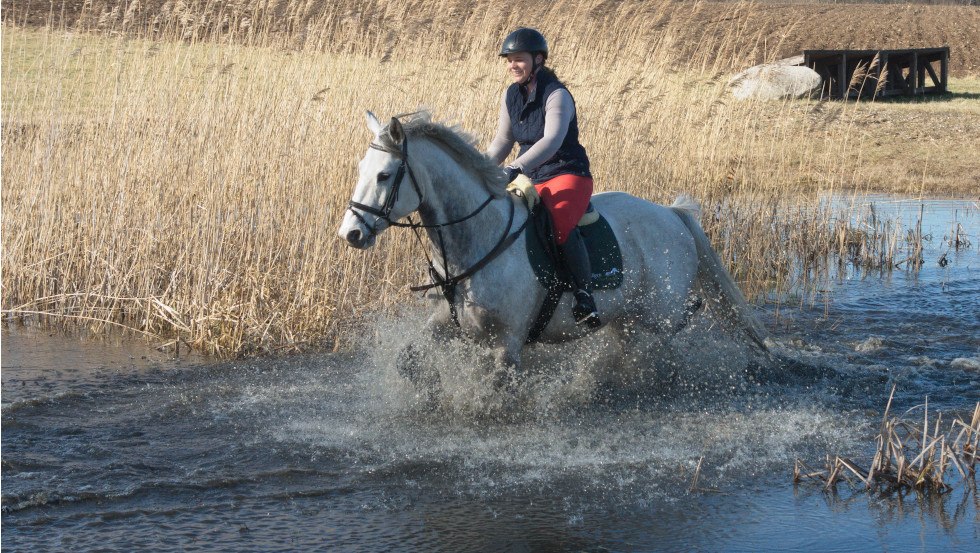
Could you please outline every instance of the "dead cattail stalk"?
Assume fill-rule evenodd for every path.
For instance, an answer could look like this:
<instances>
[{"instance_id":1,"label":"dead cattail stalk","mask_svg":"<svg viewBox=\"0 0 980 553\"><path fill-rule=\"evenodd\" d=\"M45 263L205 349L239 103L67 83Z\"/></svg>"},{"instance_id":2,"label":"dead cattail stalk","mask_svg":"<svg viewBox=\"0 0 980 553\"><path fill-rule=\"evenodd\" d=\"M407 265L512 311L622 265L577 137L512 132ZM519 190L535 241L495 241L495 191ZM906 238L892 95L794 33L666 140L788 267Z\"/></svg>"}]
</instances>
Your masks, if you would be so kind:
<instances>
[{"instance_id":1,"label":"dead cattail stalk","mask_svg":"<svg viewBox=\"0 0 980 553\"><path fill-rule=\"evenodd\" d=\"M850 459L837 457L837 460L839 464L848 470L868 485L870 485L868 478L868 473L852 461Z\"/></svg>"},{"instance_id":2,"label":"dead cattail stalk","mask_svg":"<svg viewBox=\"0 0 980 553\"><path fill-rule=\"evenodd\" d=\"M698 461L692 480L691 484L688 491L693 492L698 489L697 486L699 478L704 457L702 455Z\"/></svg>"}]
</instances>

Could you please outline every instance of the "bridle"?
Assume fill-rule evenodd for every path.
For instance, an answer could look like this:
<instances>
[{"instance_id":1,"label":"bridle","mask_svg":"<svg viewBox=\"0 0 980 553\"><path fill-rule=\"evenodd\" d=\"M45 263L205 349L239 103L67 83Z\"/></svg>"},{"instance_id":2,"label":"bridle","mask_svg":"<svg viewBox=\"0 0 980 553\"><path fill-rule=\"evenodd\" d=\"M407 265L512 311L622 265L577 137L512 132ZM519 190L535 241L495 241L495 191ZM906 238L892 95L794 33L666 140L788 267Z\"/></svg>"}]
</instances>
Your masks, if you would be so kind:
<instances>
[{"instance_id":1,"label":"bridle","mask_svg":"<svg viewBox=\"0 0 980 553\"><path fill-rule=\"evenodd\" d=\"M351 200L348 208L360 222L364 224L373 235L377 235L377 220L383 220L390 226L412 227L413 223L406 224L393 221L389 218L398 198L398 193L407 171L409 179L419 198L421 206L423 196L414 174L407 162L408 150L408 140L403 138L401 150L395 150L373 142L369 146L374 149L395 155L400 161L392 182L392 187L380 208L364 204ZM378 218L374 225L370 225L357 210L372 214Z\"/></svg>"},{"instance_id":2,"label":"bridle","mask_svg":"<svg viewBox=\"0 0 980 553\"><path fill-rule=\"evenodd\" d=\"M411 286L411 291L424 291L438 287L449 304L451 316L456 325L460 326L456 301L456 288L458 284L476 273L514 243L527 226L527 219L514 233L509 233L515 214L514 201L508 201L509 209L508 220L502 236L491 251L469 268L454 276L450 276L448 263L442 229L465 221L475 216L485 209L494 199L492 194L472 212L458 219L443 223L431 224L415 223L409 215L407 223L393 221L390 217L398 197L399 190L407 174L408 179L419 197L419 208L423 203L423 195L420 187L408 161L408 143L407 136L403 136L400 151L372 141L370 148L385 152L398 157L400 161L392 181L392 187L380 208L350 200L348 210L374 235L378 235L377 222L382 220L389 226L411 228L421 246L429 268L430 284ZM435 229L443 262L444 274L440 275L421 238L420 229ZM358 210L371 214L377 217L374 225L370 225Z\"/></svg>"}]
</instances>

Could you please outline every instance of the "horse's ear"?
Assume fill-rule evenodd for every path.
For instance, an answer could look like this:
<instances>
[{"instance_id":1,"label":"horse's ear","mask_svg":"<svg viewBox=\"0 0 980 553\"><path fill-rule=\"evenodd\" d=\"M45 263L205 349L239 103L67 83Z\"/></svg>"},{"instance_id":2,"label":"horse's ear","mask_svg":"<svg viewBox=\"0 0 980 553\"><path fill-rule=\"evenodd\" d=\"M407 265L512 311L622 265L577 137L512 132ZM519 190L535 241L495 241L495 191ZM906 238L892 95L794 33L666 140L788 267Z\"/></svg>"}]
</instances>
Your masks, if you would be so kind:
<instances>
[{"instance_id":1,"label":"horse's ear","mask_svg":"<svg viewBox=\"0 0 980 553\"><path fill-rule=\"evenodd\" d=\"M404 138L404 131L402 125L398 119L393 117L390 122L388 126L388 132L394 143L399 145L403 142Z\"/></svg>"},{"instance_id":2,"label":"horse's ear","mask_svg":"<svg viewBox=\"0 0 980 553\"><path fill-rule=\"evenodd\" d=\"M366 111L366 118L369 129L375 136L379 135L382 129L382 126L377 118L371 111Z\"/></svg>"}]
</instances>

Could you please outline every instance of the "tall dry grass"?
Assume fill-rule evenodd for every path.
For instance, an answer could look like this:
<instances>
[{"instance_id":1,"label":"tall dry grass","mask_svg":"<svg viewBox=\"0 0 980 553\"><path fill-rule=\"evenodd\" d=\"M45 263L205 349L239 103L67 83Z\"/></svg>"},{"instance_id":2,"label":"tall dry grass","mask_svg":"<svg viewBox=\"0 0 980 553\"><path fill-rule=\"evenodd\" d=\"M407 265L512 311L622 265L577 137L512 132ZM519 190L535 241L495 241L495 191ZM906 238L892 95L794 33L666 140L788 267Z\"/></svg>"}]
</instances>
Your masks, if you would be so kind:
<instances>
[{"instance_id":1,"label":"tall dry grass","mask_svg":"<svg viewBox=\"0 0 980 553\"><path fill-rule=\"evenodd\" d=\"M96 2L72 28L24 28L10 15L3 26L2 148L3 309L7 319L42 320L84 325L97 331L119 326L224 356L312 347L343 347L363 314L410 300L405 284L422 278L421 255L405 233L389 231L371 253L350 251L335 235L370 136L362 123L365 108L383 115L429 106L439 119L459 123L489 140L505 80L495 53L505 30L531 22L551 37L553 66L575 94L582 131L600 190L624 190L655 201L668 202L680 191L695 195L706 207L705 228L749 294L798 285L800 258L806 264L832 252L846 252L851 230L827 224L835 215L800 193L835 194L853 185L854 168L839 161L854 145L844 124L829 132L827 122L846 118L852 106L812 102L736 103L727 96L725 74L759 55L766 41L741 24L752 5L736 5L730 19L713 23L702 38L682 34L672 22L699 3L578 1L529 4L523 15L495 2L347 0L324 5L298 2L177 2L156 11L99 11Z\"/></svg>"}]
</instances>

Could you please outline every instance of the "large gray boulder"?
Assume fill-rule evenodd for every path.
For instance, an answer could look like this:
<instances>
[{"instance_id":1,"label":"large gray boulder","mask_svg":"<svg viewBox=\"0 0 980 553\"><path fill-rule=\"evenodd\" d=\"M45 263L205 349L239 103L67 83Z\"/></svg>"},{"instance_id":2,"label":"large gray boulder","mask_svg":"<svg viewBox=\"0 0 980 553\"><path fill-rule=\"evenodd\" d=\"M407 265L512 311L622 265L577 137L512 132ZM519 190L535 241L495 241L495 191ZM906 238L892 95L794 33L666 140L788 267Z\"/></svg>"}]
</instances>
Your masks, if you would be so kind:
<instances>
[{"instance_id":1,"label":"large gray boulder","mask_svg":"<svg viewBox=\"0 0 980 553\"><path fill-rule=\"evenodd\" d=\"M804 56L797 56L768 64L764 64L752 67L734 76L729 82L734 97L738 99L771 99L796 98L810 95L821 87L822 80L819 74L810 68L802 66Z\"/></svg>"}]
</instances>

